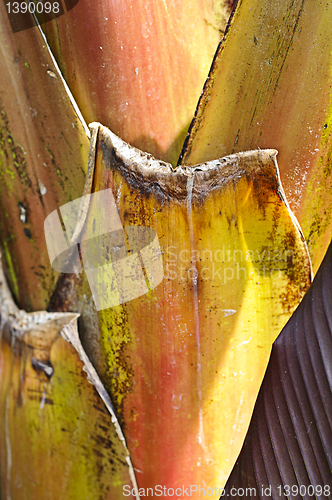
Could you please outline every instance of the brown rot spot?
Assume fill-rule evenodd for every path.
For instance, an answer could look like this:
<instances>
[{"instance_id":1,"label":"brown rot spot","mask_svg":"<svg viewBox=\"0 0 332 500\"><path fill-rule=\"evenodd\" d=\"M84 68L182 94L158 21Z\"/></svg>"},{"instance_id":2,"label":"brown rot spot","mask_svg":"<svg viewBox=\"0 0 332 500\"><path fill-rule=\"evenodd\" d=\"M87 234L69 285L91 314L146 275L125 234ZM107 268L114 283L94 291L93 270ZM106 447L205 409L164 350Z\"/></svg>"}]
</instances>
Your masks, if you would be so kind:
<instances>
[{"instance_id":1,"label":"brown rot spot","mask_svg":"<svg viewBox=\"0 0 332 500\"><path fill-rule=\"evenodd\" d=\"M228 7L231 12L236 6L238 2L238 0L226 0L226 4Z\"/></svg>"},{"instance_id":2,"label":"brown rot spot","mask_svg":"<svg viewBox=\"0 0 332 500\"><path fill-rule=\"evenodd\" d=\"M24 228L24 233L28 239L31 239L32 237L31 232L28 228Z\"/></svg>"}]
</instances>

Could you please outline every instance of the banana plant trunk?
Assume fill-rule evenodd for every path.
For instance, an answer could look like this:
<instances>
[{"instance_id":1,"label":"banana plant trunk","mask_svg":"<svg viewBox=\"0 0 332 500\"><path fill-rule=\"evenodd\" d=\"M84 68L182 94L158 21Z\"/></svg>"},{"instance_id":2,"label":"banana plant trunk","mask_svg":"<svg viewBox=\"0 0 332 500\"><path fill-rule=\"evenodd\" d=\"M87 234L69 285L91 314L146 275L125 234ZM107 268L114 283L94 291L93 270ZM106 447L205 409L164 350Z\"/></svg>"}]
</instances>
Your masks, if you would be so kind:
<instances>
[{"instance_id":1,"label":"banana plant trunk","mask_svg":"<svg viewBox=\"0 0 332 500\"><path fill-rule=\"evenodd\" d=\"M0 273L0 497L4 500L60 499L115 500L123 498L190 496L198 500L202 495L199 489L219 491L225 486L242 447L275 339L293 314L311 284L312 267L305 236L289 205L294 206L292 176L287 169L287 154L292 165L294 134L283 135L278 121L278 155L270 125L263 141L251 140L252 120L247 125L239 108L232 114L225 104L220 111L221 94L235 106L240 94L250 110L257 96L252 89L243 95L241 84L251 48L242 49L243 27L249 22L254 47L263 39L265 18L271 19L270 3L253 0L212 2L194 1L188 6L179 0L137 1L96 1L80 0L71 10L49 23L41 14L33 20L39 25L13 33L4 3L0 5L0 120L0 236L4 274ZM278 28L294 33L300 24L299 36L292 38L294 53L287 70L293 71L307 24L307 1L281 0L274 10L274 37ZM318 216L322 229L310 249L316 270L326 248L331 217L327 195L320 193ZM323 158L313 167L329 187L329 147L319 147ZM257 48L250 76L256 78L268 45L268 41ZM317 36L327 28L322 12L328 1L315 6ZM319 127L325 121L329 92L318 100ZM241 62L236 85L224 80L223 60L232 74L238 70L232 65ZM325 51L320 70L324 84L329 78L330 51ZM259 122L275 121L265 101L259 109ZM284 76L266 91L267 103L279 84L279 96L284 94ZM286 198L279 175L279 156L290 199ZM300 216L307 221L309 201L306 196ZM212 68L199 102L200 93L222 35ZM234 121L222 129L220 122L232 115ZM185 137L198 100L199 104L186 141ZM303 77L291 87L303 86ZM301 123L307 118L302 105Z\"/></svg>"}]
</instances>

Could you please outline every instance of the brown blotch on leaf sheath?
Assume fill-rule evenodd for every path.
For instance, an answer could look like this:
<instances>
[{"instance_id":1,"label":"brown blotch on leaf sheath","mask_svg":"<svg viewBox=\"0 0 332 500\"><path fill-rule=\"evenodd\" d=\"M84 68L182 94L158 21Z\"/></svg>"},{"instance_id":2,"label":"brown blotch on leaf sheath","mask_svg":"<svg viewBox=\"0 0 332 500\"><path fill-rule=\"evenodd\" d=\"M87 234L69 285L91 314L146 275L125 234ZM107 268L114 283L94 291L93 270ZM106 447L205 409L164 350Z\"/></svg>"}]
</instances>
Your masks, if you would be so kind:
<instances>
[{"instance_id":1,"label":"brown blotch on leaf sheath","mask_svg":"<svg viewBox=\"0 0 332 500\"><path fill-rule=\"evenodd\" d=\"M73 311L73 305L77 303L77 287L80 282L80 277L73 273L69 273L67 274L61 274L58 280L47 310L51 312L69 312Z\"/></svg>"}]
</instances>

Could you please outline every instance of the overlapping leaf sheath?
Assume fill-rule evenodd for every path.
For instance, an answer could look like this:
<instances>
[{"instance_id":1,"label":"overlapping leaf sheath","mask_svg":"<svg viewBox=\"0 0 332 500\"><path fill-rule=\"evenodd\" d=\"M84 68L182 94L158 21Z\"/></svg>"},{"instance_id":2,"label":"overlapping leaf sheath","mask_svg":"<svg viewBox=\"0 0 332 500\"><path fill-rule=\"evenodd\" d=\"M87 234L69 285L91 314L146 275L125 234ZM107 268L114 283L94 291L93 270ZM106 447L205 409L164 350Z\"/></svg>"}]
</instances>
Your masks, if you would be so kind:
<instances>
[{"instance_id":1,"label":"overlapping leaf sheath","mask_svg":"<svg viewBox=\"0 0 332 500\"><path fill-rule=\"evenodd\" d=\"M175 169L129 146L105 128L96 124L92 127L98 134L95 154L94 193L111 188L122 224L130 241L131 228L135 226L153 228L158 238L164 269L164 279L157 287L148 278L149 292L125 303L114 306L113 294L118 298L123 276L114 284L113 293L102 278L112 276L112 256L121 250L109 247L109 240L100 239L85 261L90 277L95 263L94 294L113 306L99 311L100 339L96 339L96 333L84 328L85 314L83 309L81 323L85 345L93 345L91 356L98 366L98 372L109 391L124 428L140 487L153 487L161 482L168 487L196 484L215 486L224 484L242 444L269 355L272 342L299 302L310 282L310 265L303 238L290 213L279 182L274 150L242 153L191 168L183 167ZM137 269L147 257L133 238L130 256L142 258L130 276L134 288ZM70 285L64 276L60 281L55 296L68 302ZM91 204L86 223L90 228L99 223L101 215ZM147 278L152 275L148 266L144 271ZM86 253L82 249L83 265ZM92 319L88 311L87 324Z\"/></svg>"},{"instance_id":2,"label":"overlapping leaf sheath","mask_svg":"<svg viewBox=\"0 0 332 500\"><path fill-rule=\"evenodd\" d=\"M311 286L300 305L273 345L271 357L243 448L226 486L224 496L232 496L237 499L294 498L309 498L322 499L331 498L332 484L332 376L331 340L332 322L331 308L332 302L332 245L327 254Z\"/></svg>"},{"instance_id":3,"label":"overlapping leaf sheath","mask_svg":"<svg viewBox=\"0 0 332 500\"><path fill-rule=\"evenodd\" d=\"M53 23L47 23L42 26L52 50L87 122L98 121L105 124L126 141L162 159L176 163L189 124L191 120L212 61L217 46L234 2L222 0L221 2L196 0L186 3L180 0L127 0L122 2L111 0L95 0L92 8L90 0L80 0L76 7Z\"/></svg>"},{"instance_id":4,"label":"overlapping leaf sheath","mask_svg":"<svg viewBox=\"0 0 332 500\"><path fill-rule=\"evenodd\" d=\"M0 281L1 344L0 351L0 437L1 491L4 498L19 500L41 498L48 500L58 499L79 500L83 498L89 500L122 498L122 487L128 484L132 488L136 485L134 473L121 431L114 416L109 398L84 352L78 339L76 321L78 314L37 312L28 314L17 309L6 292L2 275Z\"/></svg>"},{"instance_id":5,"label":"overlapping leaf sheath","mask_svg":"<svg viewBox=\"0 0 332 500\"><path fill-rule=\"evenodd\" d=\"M84 184L84 175L87 163L89 143L83 128L74 111L48 52L37 28L31 29L13 34L6 14L6 8L2 2L0 8L0 205L0 232L6 270L15 299L27 310L45 308L52 293L55 282L55 275L49 266L44 234L44 220L49 213L60 205L81 195Z\"/></svg>"},{"instance_id":6,"label":"overlapping leaf sheath","mask_svg":"<svg viewBox=\"0 0 332 500\"><path fill-rule=\"evenodd\" d=\"M327 0L315 2L309 0L245 1L239 2L226 37L219 47L183 152L182 163L192 165L236 152L258 148L275 148L279 151L278 161L281 177L287 198L304 231L315 270L317 270L330 241L331 227L331 189L331 135L332 131L331 112L332 26L332 4Z\"/></svg>"}]
</instances>

